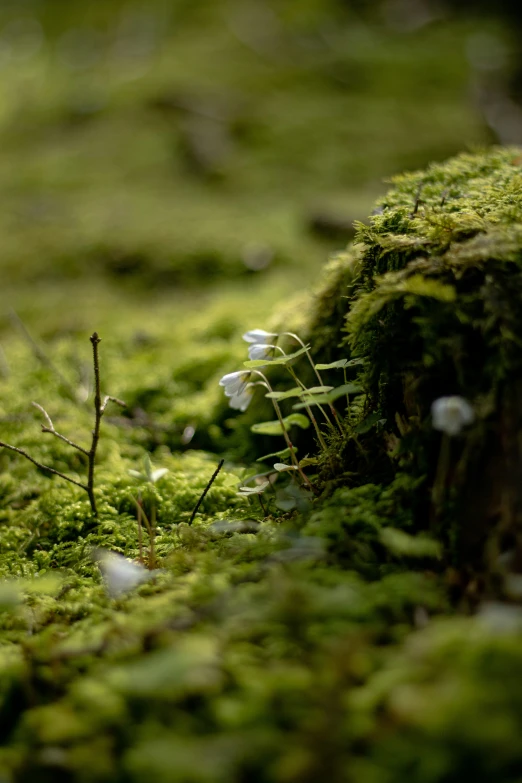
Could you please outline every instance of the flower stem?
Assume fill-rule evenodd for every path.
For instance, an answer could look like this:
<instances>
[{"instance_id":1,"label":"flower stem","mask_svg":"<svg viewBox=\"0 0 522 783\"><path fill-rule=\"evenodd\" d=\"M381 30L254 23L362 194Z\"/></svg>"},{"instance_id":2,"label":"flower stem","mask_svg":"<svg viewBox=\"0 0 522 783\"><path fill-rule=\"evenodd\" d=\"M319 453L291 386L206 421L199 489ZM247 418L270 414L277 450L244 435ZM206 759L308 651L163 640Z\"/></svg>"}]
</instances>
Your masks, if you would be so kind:
<instances>
[{"instance_id":1,"label":"flower stem","mask_svg":"<svg viewBox=\"0 0 522 783\"><path fill-rule=\"evenodd\" d=\"M309 350L301 339L295 333L287 332L283 332L282 334L295 340L301 347L306 349L306 355L311 366L321 386L325 385L324 384L323 380L318 370L316 369L315 364L310 354ZM337 412L333 405L330 402L329 408L341 434L344 434L342 426L339 421Z\"/></svg>"},{"instance_id":2,"label":"flower stem","mask_svg":"<svg viewBox=\"0 0 522 783\"><path fill-rule=\"evenodd\" d=\"M311 489L311 484L308 478L300 466L292 443L290 439L289 434L286 428L280 407L275 399L271 398L272 403L277 417L282 429L282 433L289 451L293 463L299 472L305 484ZM251 371L261 377L266 385L270 392L274 392L266 376L258 370Z\"/></svg>"},{"instance_id":3,"label":"flower stem","mask_svg":"<svg viewBox=\"0 0 522 783\"><path fill-rule=\"evenodd\" d=\"M318 425L317 421L309 405L303 400L305 408L314 427L319 440L319 442L323 450L326 451L327 447L326 443ZM289 372L297 384L306 392L306 387L300 380L294 371L290 366L286 366Z\"/></svg>"},{"instance_id":4,"label":"flower stem","mask_svg":"<svg viewBox=\"0 0 522 783\"><path fill-rule=\"evenodd\" d=\"M442 433L441 444L434 483L432 489L432 501L436 509L440 508L444 499L447 478L450 466L451 450L451 443L450 436L446 433Z\"/></svg>"}]
</instances>

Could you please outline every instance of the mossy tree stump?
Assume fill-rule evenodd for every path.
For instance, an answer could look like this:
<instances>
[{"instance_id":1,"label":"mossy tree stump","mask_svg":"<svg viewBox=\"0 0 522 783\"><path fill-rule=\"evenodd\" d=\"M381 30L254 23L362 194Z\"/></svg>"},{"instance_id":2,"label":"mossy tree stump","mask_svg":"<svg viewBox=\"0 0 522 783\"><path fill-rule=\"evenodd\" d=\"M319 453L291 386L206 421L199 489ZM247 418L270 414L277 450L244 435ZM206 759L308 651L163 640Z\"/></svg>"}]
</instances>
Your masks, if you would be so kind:
<instances>
[{"instance_id":1,"label":"mossy tree stump","mask_svg":"<svg viewBox=\"0 0 522 783\"><path fill-rule=\"evenodd\" d=\"M449 556L457 566L493 573L500 554L522 563L522 151L513 148L463 155L421 171L394 178L392 189L382 198L367 225L359 224L354 244L332 263L311 330L321 348L338 357L340 343L363 361L362 381L366 396L365 415L377 413L372 448L385 447L398 468L426 477L421 497L414 499L419 529L429 528L444 538ZM443 477L443 502L435 505L431 500L441 445L441 435L433 430L430 413L432 402L443 395L462 395L474 406L476 422L451 442L449 463Z\"/></svg>"}]
</instances>

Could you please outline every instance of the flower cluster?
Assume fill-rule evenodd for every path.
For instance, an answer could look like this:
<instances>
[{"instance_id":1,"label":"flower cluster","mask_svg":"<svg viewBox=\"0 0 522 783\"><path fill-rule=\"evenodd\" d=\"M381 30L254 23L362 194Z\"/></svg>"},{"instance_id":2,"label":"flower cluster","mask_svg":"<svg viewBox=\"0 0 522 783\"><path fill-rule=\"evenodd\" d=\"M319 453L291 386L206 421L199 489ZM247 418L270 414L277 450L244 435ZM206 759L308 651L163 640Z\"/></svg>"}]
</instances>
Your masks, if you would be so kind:
<instances>
[{"instance_id":1,"label":"flower cluster","mask_svg":"<svg viewBox=\"0 0 522 783\"><path fill-rule=\"evenodd\" d=\"M225 394L229 399L229 405L232 409L244 412L248 408L253 396L255 384L250 381L252 373L246 370L242 370L223 375L218 384L223 387ZM269 342L277 338L279 334L269 332L262 329L253 329L243 334L243 339L249 344L248 355L250 360L271 361L279 347Z\"/></svg>"}]
</instances>

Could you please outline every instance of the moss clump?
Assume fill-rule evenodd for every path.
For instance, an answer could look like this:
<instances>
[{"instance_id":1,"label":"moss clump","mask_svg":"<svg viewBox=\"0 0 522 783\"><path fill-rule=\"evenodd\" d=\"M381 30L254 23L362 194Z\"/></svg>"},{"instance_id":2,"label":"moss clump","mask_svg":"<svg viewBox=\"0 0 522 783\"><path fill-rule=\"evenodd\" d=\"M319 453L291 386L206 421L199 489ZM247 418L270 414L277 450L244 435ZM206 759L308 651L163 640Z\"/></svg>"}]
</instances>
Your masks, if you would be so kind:
<instances>
[{"instance_id":1,"label":"moss clump","mask_svg":"<svg viewBox=\"0 0 522 783\"><path fill-rule=\"evenodd\" d=\"M414 475L426 478L424 504L417 518L417 525L441 531L457 564L493 569L491 556L520 545L522 498L519 491L522 460L518 434L522 425L518 401L522 372L520 300L522 295L522 157L519 149L495 149L484 153L464 154L444 164L434 164L426 170L393 178L393 188L380 200L368 225L359 225L353 248L337 260L330 272L331 280L320 296L313 331L320 341L340 346L363 363L359 379L366 393L364 415L379 426L378 440ZM444 502L437 509L430 505L429 490L434 482L441 437L431 429L430 409L435 398L454 394L462 395L474 405L477 421L467 434L452 443L450 461L444 476Z\"/></svg>"}]
</instances>

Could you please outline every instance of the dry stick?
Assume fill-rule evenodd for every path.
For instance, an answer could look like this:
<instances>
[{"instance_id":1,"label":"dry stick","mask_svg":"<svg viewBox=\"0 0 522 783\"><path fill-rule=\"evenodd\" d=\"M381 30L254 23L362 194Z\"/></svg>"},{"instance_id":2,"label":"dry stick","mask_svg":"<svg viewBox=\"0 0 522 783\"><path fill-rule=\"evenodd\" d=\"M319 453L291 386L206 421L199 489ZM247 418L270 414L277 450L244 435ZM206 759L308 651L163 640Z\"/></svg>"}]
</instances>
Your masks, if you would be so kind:
<instances>
[{"instance_id":1,"label":"dry stick","mask_svg":"<svg viewBox=\"0 0 522 783\"><path fill-rule=\"evenodd\" d=\"M67 481L81 488L86 491L88 491L87 485L73 479L65 474L39 462L32 457L23 449L13 446L2 441L0 441L0 447L2 447L17 453L23 456L39 468L58 476Z\"/></svg>"},{"instance_id":2,"label":"dry stick","mask_svg":"<svg viewBox=\"0 0 522 783\"><path fill-rule=\"evenodd\" d=\"M0 447L6 448L23 456L41 469L49 472L83 489L88 495L93 515L98 516L94 490L94 470L96 453L99 437L101 420L109 400L125 408L125 403L117 398L110 396L105 397L103 403L101 401L98 345L101 340L96 332L90 338L93 348L93 357L95 381L95 424L92 435L91 449L87 450L56 431L53 423L48 413L40 404L32 402L34 406L41 411L48 425L42 427L42 432L51 434L63 441L73 448L79 451L88 458L88 477L87 484L78 481L57 470L39 462L29 455L25 450L0 441ZM25 329L20 321L21 326Z\"/></svg>"},{"instance_id":3,"label":"dry stick","mask_svg":"<svg viewBox=\"0 0 522 783\"><path fill-rule=\"evenodd\" d=\"M98 346L101 341L96 331L90 338L93 348L94 386L94 397L95 419L94 427L92 434L91 448L88 452L88 472L87 491L92 511L95 517L98 515L94 491L94 473L96 453L99 440L100 428L101 420L109 400L125 408L125 403L117 398L110 396L106 396L102 402L101 397L100 374L99 365Z\"/></svg>"},{"instance_id":4,"label":"dry stick","mask_svg":"<svg viewBox=\"0 0 522 783\"><path fill-rule=\"evenodd\" d=\"M421 182L418 187L416 193L414 205L413 210L410 214L410 218L412 218L417 214L418 210L419 207L422 202L420 197L424 186L424 183Z\"/></svg>"},{"instance_id":5,"label":"dry stick","mask_svg":"<svg viewBox=\"0 0 522 783\"><path fill-rule=\"evenodd\" d=\"M224 458L219 463L215 471L200 497L193 511L188 524L191 525L204 499L218 475L224 464Z\"/></svg>"},{"instance_id":6,"label":"dry stick","mask_svg":"<svg viewBox=\"0 0 522 783\"><path fill-rule=\"evenodd\" d=\"M52 421L48 413L42 406L35 402L31 404L42 412L47 422L47 426L42 426L41 431L45 433L49 433L60 439L73 448L79 451L88 457L89 455L89 451L56 431Z\"/></svg>"}]
</instances>

